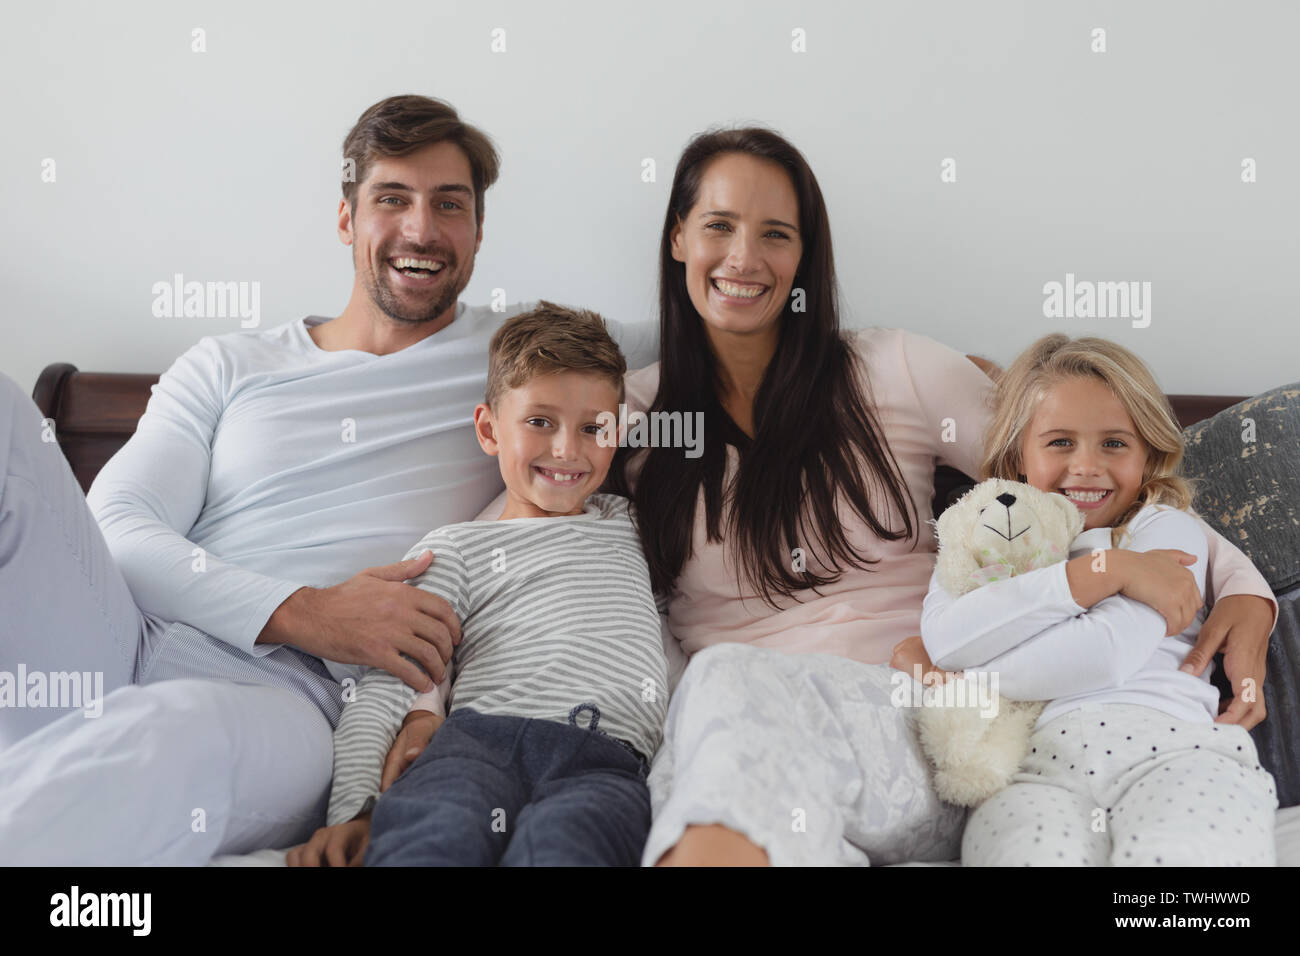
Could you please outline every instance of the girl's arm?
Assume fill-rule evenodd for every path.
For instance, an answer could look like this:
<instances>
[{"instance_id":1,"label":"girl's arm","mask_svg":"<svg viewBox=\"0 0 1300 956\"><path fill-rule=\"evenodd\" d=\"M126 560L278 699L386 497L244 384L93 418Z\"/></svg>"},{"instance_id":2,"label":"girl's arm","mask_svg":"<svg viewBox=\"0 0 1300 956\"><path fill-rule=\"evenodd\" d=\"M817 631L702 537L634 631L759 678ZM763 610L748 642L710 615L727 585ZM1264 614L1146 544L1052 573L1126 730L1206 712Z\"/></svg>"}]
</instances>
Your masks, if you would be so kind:
<instances>
[{"instance_id":1,"label":"girl's arm","mask_svg":"<svg viewBox=\"0 0 1300 956\"><path fill-rule=\"evenodd\" d=\"M1085 613L1050 628L978 667L999 674L999 691L1009 699L1044 700L1117 686L1130 678L1145 665L1167 634L1165 617L1139 601L1119 595L1106 598ZM1188 514L1172 509L1152 509L1135 519L1131 533L1130 550L1138 552L1169 548L1181 549L1198 557L1190 568L1200 589L1204 585L1207 545L1203 534ZM1122 552L1106 551L1108 563L1122 557Z\"/></svg>"}]
</instances>

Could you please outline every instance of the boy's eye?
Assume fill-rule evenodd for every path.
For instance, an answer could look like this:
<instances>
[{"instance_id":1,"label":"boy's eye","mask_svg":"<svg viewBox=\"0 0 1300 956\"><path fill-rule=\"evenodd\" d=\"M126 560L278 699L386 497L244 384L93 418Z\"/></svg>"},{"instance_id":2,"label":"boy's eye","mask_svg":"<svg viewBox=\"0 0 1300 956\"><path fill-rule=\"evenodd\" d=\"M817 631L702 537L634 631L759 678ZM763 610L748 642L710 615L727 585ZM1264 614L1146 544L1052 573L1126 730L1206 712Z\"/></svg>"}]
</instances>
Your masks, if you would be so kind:
<instances>
[{"instance_id":1,"label":"boy's eye","mask_svg":"<svg viewBox=\"0 0 1300 956\"><path fill-rule=\"evenodd\" d=\"M583 431L589 434L599 434L603 430L601 425L597 424L591 424L583 426Z\"/></svg>"},{"instance_id":2,"label":"boy's eye","mask_svg":"<svg viewBox=\"0 0 1300 956\"><path fill-rule=\"evenodd\" d=\"M526 419L524 423L538 427L547 427L551 423L547 419L539 417L535 417Z\"/></svg>"}]
</instances>

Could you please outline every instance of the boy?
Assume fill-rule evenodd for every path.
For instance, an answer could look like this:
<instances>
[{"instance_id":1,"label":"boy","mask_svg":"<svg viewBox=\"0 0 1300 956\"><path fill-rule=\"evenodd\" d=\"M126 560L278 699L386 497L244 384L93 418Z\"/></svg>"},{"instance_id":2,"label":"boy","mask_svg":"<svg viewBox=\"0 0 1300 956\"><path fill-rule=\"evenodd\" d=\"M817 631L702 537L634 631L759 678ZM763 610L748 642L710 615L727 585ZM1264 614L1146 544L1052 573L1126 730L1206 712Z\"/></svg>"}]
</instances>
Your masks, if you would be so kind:
<instances>
[{"instance_id":1,"label":"boy","mask_svg":"<svg viewBox=\"0 0 1300 956\"><path fill-rule=\"evenodd\" d=\"M667 700L667 676L658 615L643 554L624 498L599 493L618 442L597 423L601 412L616 413L623 396L624 359L598 315L546 303L505 323L491 340L486 402L474 408L475 429L484 452L498 457L508 501L498 520L451 524L429 533L408 555L432 550L435 560L413 584L447 599L461 621L462 637L444 679L429 693L418 695L386 671L371 669L362 678L338 725L328 827L288 855L290 866L315 863L382 865L638 865L650 822L647 764L659 744ZM436 731L430 743L377 802L381 765L409 708L409 721L428 720ZM456 676L450 716L440 723L454 668Z\"/></svg>"}]
</instances>

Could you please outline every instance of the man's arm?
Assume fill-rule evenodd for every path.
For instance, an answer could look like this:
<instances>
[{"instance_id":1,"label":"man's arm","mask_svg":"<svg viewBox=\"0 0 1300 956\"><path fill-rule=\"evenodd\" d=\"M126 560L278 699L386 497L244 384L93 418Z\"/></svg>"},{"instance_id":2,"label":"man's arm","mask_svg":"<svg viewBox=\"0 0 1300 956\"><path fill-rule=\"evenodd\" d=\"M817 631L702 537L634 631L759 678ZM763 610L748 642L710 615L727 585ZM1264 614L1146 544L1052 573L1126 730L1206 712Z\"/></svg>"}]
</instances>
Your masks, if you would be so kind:
<instances>
[{"instance_id":1,"label":"man's arm","mask_svg":"<svg viewBox=\"0 0 1300 956\"><path fill-rule=\"evenodd\" d=\"M251 654L264 654L275 648L253 645L270 616L302 583L247 571L204 552L186 537L200 514L207 494L213 436L226 402L221 390L222 366L217 346L207 338L182 355L159 381L134 434L100 472L86 497L110 550L140 608L163 619L184 622Z\"/></svg>"}]
</instances>

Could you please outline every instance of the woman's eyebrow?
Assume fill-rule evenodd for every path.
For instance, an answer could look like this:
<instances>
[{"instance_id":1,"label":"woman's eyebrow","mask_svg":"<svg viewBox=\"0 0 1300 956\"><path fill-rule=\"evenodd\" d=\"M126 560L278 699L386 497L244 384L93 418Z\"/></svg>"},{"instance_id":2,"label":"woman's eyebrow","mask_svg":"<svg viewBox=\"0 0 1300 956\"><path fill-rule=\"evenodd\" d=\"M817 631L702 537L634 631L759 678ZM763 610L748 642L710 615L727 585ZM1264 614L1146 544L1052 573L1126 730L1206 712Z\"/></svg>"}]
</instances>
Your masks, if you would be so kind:
<instances>
[{"instance_id":1,"label":"woman's eyebrow","mask_svg":"<svg viewBox=\"0 0 1300 956\"><path fill-rule=\"evenodd\" d=\"M699 218L708 218L717 217L737 220L741 217L736 213L724 210L714 210L701 213ZM764 225L774 225L789 229L797 233L799 231L797 227L784 221L776 219L768 219L763 222Z\"/></svg>"}]
</instances>

